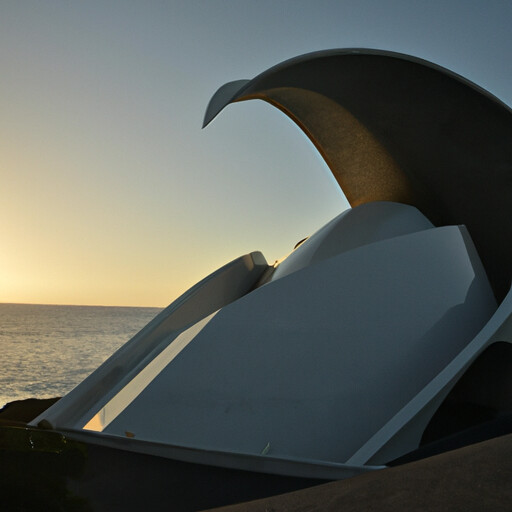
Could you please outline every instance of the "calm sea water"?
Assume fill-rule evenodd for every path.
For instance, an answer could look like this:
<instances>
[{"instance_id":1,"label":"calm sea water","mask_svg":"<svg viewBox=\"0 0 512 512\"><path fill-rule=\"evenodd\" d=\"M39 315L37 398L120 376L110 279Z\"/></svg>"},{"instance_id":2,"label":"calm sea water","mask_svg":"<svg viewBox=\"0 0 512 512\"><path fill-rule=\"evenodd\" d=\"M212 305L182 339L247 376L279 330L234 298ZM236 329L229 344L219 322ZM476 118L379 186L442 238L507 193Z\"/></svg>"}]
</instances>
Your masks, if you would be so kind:
<instances>
[{"instance_id":1,"label":"calm sea water","mask_svg":"<svg viewBox=\"0 0 512 512\"><path fill-rule=\"evenodd\" d=\"M157 308L33 305L0 303L0 408L9 401L33 397L44 398L64 395L84 379L118 348L127 341L162 310Z\"/></svg>"}]
</instances>

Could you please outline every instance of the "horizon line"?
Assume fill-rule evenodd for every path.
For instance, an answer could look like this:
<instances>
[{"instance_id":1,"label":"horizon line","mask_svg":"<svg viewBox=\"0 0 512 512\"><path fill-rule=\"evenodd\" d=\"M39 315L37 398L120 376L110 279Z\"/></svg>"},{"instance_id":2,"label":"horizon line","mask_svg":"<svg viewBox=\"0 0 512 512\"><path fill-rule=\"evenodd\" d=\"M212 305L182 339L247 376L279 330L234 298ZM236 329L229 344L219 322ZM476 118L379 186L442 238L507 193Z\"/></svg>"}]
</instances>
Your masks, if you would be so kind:
<instances>
[{"instance_id":1,"label":"horizon line","mask_svg":"<svg viewBox=\"0 0 512 512\"><path fill-rule=\"evenodd\" d=\"M10 302L0 301L0 305L19 305L42 306L58 306L81 307L104 307L127 308L138 308L159 309L163 309L167 306L146 306L124 305L116 305L94 304L68 304L46 303L20 302Z\"/></svg>"}]
</instances>

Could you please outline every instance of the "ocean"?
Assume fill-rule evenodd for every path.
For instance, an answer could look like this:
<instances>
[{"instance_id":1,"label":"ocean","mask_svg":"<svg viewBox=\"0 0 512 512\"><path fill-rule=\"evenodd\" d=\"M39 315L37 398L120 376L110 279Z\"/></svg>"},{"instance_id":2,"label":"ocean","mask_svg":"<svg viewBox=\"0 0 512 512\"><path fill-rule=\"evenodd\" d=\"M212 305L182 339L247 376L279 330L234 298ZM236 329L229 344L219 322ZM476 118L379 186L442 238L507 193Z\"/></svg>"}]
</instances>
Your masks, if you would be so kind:
<instances>
[{"instance_id":1,"label":"ocean","mask_svg":"<svg viewBox=\"0 0 512 512\"><path fill-rule=\"evenodd\" d=\"M64 395L79 383L161 311L159 308L77 306L37 305L0 303L0 408L8 402L28 398L48 398Z\"/></svg>"}]
</instances>

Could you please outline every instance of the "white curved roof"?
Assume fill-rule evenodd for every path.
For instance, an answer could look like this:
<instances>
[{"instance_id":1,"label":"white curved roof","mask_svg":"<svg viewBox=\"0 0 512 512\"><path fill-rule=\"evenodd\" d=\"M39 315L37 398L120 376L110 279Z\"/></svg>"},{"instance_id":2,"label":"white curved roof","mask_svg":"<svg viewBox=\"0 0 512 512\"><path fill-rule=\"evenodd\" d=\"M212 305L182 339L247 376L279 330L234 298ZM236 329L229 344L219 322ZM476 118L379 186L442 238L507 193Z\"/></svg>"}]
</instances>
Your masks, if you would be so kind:
<instances>
[{"instance_id":1,"label":"white curved roof","mask_svg":"<svg viewBox=\"0 0 512 512\"><path fill-rule=\"evenodd\" d=\"M189 327L169 332L136 369L128 371L92 403L83 404L79 420L66 420L66 410L48 410L59 427L91 430L115 436L134 436L137 440L223 452L346 463L461 352L493 314L496 306L491 289L470 238L464 227L453 226L433 228L414 207L381 203L339 216L327 230L321 230L293 252L298 263L302 252L305 256L303 264L202 318ZM382 221L379 228L370 228L377 216ZM399 447L397 456L407 450L407 442ZM115 354L110 364L115 372ZM351 223L361 228L353 231Z\"/></svg>"}]
</instances>

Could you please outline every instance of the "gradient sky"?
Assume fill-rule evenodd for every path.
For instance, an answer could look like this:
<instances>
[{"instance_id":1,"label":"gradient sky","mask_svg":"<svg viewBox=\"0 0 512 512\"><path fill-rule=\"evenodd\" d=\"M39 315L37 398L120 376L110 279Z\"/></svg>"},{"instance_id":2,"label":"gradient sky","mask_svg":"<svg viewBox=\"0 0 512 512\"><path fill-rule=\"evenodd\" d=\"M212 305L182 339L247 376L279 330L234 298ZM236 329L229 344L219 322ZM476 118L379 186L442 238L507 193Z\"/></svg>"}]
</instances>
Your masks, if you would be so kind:
<instances>
[{"instance_id":1,"label":"gradient sky","mask_svg":"<svg viewBox=\"0 0 512 512\"><path fill-rule=\"evenodd\" d=\"M264 102L252 101L228 107L207 129L201 130L203 114L211 95L226 81L252 77L283 60L315 50L349 47L370 47L408 53L445 66L486 88L512 106L512 3L501 1L436 0L278 1L150 1L0 0L0 302L165 306L195 282L237 256L260 249L270 263L286 254L299 241L346 207L344 197L312 145L288 119Z\"/></svg>"}]
</instances>

